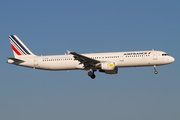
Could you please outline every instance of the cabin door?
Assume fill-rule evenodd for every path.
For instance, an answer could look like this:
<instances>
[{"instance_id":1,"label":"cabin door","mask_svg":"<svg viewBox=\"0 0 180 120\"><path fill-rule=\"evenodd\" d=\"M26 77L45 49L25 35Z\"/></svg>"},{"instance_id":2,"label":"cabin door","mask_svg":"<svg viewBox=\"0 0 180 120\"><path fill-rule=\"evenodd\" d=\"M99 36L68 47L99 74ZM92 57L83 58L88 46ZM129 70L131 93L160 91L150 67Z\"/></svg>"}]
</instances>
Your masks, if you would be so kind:
<instances>
[{"instance_id":1,"label":"cabin door","mask_svg":"<svg viewBox=\"0 0 180 120\"><path fill-rule=\"evenodd\" d=\"M157 52L155 51L153 51L153 60L157 60Z\"/></svg>"},{"instance_id":2,"label":"cabin door","mask_svg":"<svg viewBox=\"0 0 180 120\"><path fill-rule=\"evenodd\" d=\"M124 60L124 56L122 55L120 55L120 59L119 59L122 63Z\"/></svg>"},{"instance_id":3,"label":"cabin door","mask_svg":"<svg viewBox=\"0 0 180 120\"><path fill-rule=\"evenodd\" d=\"M34 58L34 68L37 68L38 66L38 58Z\"/></svg>"}]
</instances>

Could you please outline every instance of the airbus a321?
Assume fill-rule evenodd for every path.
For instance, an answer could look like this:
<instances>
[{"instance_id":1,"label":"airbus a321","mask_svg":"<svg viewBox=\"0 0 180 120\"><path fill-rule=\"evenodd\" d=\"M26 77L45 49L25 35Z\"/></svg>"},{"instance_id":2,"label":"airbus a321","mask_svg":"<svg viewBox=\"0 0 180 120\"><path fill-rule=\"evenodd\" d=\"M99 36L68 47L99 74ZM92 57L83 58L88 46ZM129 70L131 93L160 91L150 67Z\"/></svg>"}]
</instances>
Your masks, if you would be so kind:
<instances>
[{"instance_id":1,"label":"airbus a321","mask_svg":"<svg viewBox=\"0 0 180 120\"><path fill-rule=\"evenodd\" d=\"M118 68L127 67L134 67L153 66L154 68L154 73L157 74L156 66L164 65L172 63L176 60L165 52L161 51L150 50L144 51L121 52L97 53L83 54L79 54L75 52L68 51L67 50L68 54L62 55L40 56L38 56L32 53L19 38L15 35L9 35L9 38L14 55L14 57L8 57L7 63L36 69L47 70L59 71L60 70L89 70L88 75L94 80L95 76L94 72L98 70L99 72L103 72L106 74L117 74L118 72Z\"/></svg>"}]
</instances>

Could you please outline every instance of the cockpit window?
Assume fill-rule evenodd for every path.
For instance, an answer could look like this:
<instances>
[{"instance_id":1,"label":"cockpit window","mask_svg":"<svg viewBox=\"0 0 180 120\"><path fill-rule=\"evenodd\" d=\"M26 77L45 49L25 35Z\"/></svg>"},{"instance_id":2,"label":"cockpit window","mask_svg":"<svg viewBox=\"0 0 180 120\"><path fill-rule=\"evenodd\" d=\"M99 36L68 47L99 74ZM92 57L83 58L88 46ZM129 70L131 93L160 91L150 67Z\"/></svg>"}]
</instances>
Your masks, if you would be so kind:
<instances>
[{"instance_id":1,"label":"cockpit window","mask_svg":"<svg viewBox=\"0 0 180 120\"><path fill-rule=\"evenodd\" d=\"M162 54L162 56L170 56L167 54Z\"/></svg>"}]
</instances>

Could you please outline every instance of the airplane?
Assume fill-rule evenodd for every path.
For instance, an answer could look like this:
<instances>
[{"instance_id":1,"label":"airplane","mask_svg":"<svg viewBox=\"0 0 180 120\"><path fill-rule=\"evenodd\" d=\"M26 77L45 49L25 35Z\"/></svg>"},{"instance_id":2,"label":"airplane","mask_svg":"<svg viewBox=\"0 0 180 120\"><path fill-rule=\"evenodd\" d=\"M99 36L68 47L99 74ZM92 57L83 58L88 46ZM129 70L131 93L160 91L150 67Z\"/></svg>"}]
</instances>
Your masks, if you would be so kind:
<instances>
[{"instance_id":1,"label":"airplane","mask_svg":"<svg viewBox=\"0 0 180 120\"><path fill-rule=\"evenodd\" d=\"M36 69L47 70L55 71L66 70L85 70L89 71L87 76L89 76L93 79L96 77L94 73L96 71L103 72L106 74L117 74L118 72L118 68L129 67L136 67L153 66L154 68L154 73L157 74L156 66L164 65L169 64L174 62L176 60L171 56L169 56L166 52L160 51L151 50L143 51L118 52L101 53L79 54L75 52L68 51L67 50L68 54L62 55L40 56L38 56L32 53L19 38L15 35L9 35L9 38L10 42L14 55L14 57L8 57L7 63Z\"/></svg>"}]
</instances>

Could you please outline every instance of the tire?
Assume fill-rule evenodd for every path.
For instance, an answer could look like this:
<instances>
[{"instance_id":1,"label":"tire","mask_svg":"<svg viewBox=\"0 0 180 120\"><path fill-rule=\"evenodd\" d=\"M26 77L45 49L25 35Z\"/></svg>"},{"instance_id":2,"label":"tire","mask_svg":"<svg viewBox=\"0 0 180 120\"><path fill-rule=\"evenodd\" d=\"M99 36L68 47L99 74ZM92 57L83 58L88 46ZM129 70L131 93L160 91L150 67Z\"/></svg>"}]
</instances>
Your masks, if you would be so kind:
<instances>
[{"instance_id":1,"label":"tire","mask_svg":"<svg viewBox=\"0 0 180 120\"><path fill-rule=\"evenodd\" d=\"M96 79L94 78L96 77L94 73L91 77L92 79Z\"/></svg>"},{"instance_id":2,"label":"tire","mask_svg":"<svg viewBox=\"0 0 180 120\"><path fill-rule=\"evenodd\" d=\"M93 76L93 72L89 71L88 74L90 77Z\"/></svg>"}]
</instances>

